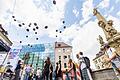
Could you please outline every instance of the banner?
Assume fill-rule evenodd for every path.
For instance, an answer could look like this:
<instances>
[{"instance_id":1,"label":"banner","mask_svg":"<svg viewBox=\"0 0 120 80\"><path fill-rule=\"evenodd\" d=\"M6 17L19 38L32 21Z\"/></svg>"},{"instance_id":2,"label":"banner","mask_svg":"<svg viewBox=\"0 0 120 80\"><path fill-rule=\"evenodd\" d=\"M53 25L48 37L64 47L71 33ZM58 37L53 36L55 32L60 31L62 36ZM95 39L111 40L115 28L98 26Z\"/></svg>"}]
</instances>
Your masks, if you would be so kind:
<instances>
[{"instance_id":1,"label":"banner","mask_svg":"<svg viewBox=\"0 0 120 80\"><path fill-rule=\"evenodd\" d=\"M6 53L2 54L4 53L0 53L0 66L2 64L7 54L7 51Z\"/></svg>"},{"instance_id":2,"label":"banner","mask_svg":"<svg viewBox=\"0 0 120 80\"><path fill-rule=\"evenodd\" d=\"M10 62L9 66L10 64L12 66L11 70L14 71L18 62L19 59L20 61L20 59L18 55L20 53L21 49L11 49L8 55L8 62Z\"/></svg>"},{"instance_id":3,"label":"banner","mask_svg":"<svg viewBox=\"0 0 120 80\"><path fill-rule=\"evenodd\" d=\"M17 55L18 57L18 55L21 50L22 49L11 49L9 53L8 59L14 59Z\"/></svg>"}]
</instances>

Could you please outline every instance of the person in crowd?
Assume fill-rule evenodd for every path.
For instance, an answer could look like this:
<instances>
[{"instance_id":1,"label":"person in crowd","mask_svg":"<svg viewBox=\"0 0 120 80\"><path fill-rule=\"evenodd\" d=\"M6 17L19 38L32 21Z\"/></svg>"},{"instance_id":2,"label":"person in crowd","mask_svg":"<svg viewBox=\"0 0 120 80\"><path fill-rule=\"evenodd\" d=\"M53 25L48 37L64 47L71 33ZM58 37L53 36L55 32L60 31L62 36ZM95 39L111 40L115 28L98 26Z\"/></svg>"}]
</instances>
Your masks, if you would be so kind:
<instances>
[{"instance_id":1,"label":"person in crowd","mask_svg":"<svg viewBox=\"0 0 120 80\"><path fill-rule=\"evenodd\" d=\"M36 74L36 80L40 80L41 72L40 68L38 68Z\"/></svg>"},{"instance_id":2,"label":"person in crowd","mask_svg":"<svg viewBox=\"0 0 120 80\"><path fill-rule=\"evenodd\" d=\"M50 80L52 80L52 75L53 77L52 73L53 75L53 67L51 63L50 64L50 68L49 66L50 74Z\"/></svg>"},{"instance_id":3,"label":"person in crowd","mask_svg":"<svg viewBox=\"0 0 120 80\"><path fill-rule=\"evenodd\" d=\"M23 62L22 65L20 73L20 77L21 79L19 80L24 80L25 74L25 64Z\"/></svg>"},{"instance_id":4,"label":"person in crowd","mask_svg":"<svg viewBox=\"0 0 120 80\"><path fill-rule=\"evenodd\" d=\"M14 80L19 80L20 78L19 74L20 76L21 64L21 60L19 60L17 65L15 69L15 76Z\"/></svg>"},{"instance_id":5,"label":"person in crowd","mask_svg":"<svg viewBox=\"0 0 120 80\"><path fill-rule=\"evenodd\" d=\"M55 80L58 80L58 62L56 63L55 74Z\"/></svg>"},{"instance_id":6,"label":"person in crowd","mask_svg":"<svg viewBox=\"0 0 120 80\"><path fill-rule=\"evenodd\" d=\"M13 74L14 71L12 69L13 66L9 63L11 62L8 62L6 68L6 70L4 74L6 74L6 76L8 76L11 80L13 76Z\"/></svg>"},{"instance_id":7,"label":"person in crowd","mask_svg":"<svg viewBox=\"0 0 120 80\"><path fill-rule=\"evenodd\" d=\"M43 63L43 65L42 74L40 79L45 80L45 76L46 70L45 69L47 65L47 61L45 60Z\"/></svg>"},{"instance_id":8,"label":"person in crowd","mask_svg":"<svg viewBox=\"0 0 120 80\"><path fill-rule=\"evenodd\" d=\"M21 66L20 73L19 77L20 75L20 80L23 80L24 75L23 75L24 63L21 59Z\"/></svg>"},{"instance_id":9,"label":"person in crowd","mask_svg":"<svg viewBox=\"0 0 120 80\"><path fill-rule=\"evenodd\" d=\"M34 71L34 67L33 69L32 64L30 64L30 72L28 80L33 80Z\"/></svg>"},{"instance_id":10,"label":"person in crowd","mask_svg":"<svg viewBox=\"0 0 120 80\"><path fill-rule=\"evenodd\" d=\"M47 57L46 63L44 67L44 70L45 80L48 80L49 79L50 69L49 71L50 63L50 59L51 58Z\"/></svg>"},{"instance_id":11,"label":"person in crowd","mask_svg":"<svg viewBox=\"0 0 120 80\"><path fill-rule=\"evenodd\" d=\"M66 75L66 79L64 80L71 80L68 73L68 69L67 68L65 73Z\"/></svg>"},{"instance_id":12,"label":"person in crowd","mask_svg":"<svg viewBox=\"0 0 120 80\"><path fill-rule=\"evenodd\" d=\"M90 66L90 61L88 57L84 57L83 54L83 52L79 52L80 60L79 58L80 63L80 67L82 76L82 80L94 80L92 78Z\"/></svg>"},{"instance_id":13,"label":"person in crowd","mask_svg":"<svg viewBox=\"0 0 120 80\"><path fill-rule=\"evenodd\" d=\"M76 71L74 63L73 64L72 59L69 59L68 66L68 72L71 74L69 75L71 78L71 80L74 80L75 75Z\"/></svg>"},{"instance_id":14,"label":"person in crowd","mask_svg":"<svg viewBox=\"0 0 120 80\"><path fill-rule=\"evenodd\" d=\"M30 76L30 75L32 68L30 65L27 65L25 69L25 79L23 80L29 80Z\"/></svg>"},{"instance_id":15,"label":"person in crowd","mask_svg":"<svg viewBox=\"0 0 120 80\"><path fill-rule=\"evenodd\" d=\"M76 70L77 78L79 80L83 79L82 78L82 76L80 66L80 58L79 54L76 54L76 57L78 60L76 65L77 71Z\"/></svg>"},{"instance_id":16,"label":"person in crowd","mask_svg":"<svg viewBox=\"0 0 120 80\"><path fill-rule=\"evenodd\" d=\"M62 77L63 79L63 74L61 68L61 61L59 61L58 68L58 75L57 73L58 80L63 80Z\"/></svg>"},{"instance_id":17,"label":"person in crowd","mask_svg":"<svg viewBox=\"0 0 120 80\"><path fill-rule=\"evenodd\" d=\"M120 78L120 56L118 56L116 51L112 48L109 48L111 47L107 44L104 44L104 48L107 53L109 56L109 58L106 58L106 60L108 63L111 62L113 68L118 78Z\"/></svg>"}]
</instances>

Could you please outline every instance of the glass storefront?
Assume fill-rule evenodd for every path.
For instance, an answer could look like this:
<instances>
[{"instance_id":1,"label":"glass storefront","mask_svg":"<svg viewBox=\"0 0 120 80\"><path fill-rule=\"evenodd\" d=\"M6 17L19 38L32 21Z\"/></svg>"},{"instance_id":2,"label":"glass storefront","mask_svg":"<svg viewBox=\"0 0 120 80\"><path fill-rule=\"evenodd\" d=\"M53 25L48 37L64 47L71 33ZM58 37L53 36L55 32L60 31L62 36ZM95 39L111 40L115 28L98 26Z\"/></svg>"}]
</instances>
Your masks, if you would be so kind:
<instances>
[{"instance_id":1,"label":"glass storefront","mask_svg":"<svg viewBox=\"0 0 120 80\"><path fill-rule=\"evenodd\" d=\"M20 53L19 52L19 57L25 61L25 64L32 64L35 69L39 67L41 70L43 68L43 64L47 57L50 57L51 62L54 68L55 64L54 65L55 61L54 48L54 44L50 43L45 43L47 44L37 44L30 46L24 45L26 46L22 46L22 49Z\"/></svg>"}]
</instances>

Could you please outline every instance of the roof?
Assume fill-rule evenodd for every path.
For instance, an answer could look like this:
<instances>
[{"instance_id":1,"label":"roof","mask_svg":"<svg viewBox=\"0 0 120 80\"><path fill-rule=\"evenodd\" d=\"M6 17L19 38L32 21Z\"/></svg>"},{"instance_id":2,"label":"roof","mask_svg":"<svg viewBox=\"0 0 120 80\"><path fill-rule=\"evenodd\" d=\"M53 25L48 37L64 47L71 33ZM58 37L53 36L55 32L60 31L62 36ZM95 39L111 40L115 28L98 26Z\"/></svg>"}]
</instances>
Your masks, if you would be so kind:
<instances>
[{"instance_id":1,"label":"roof","mask_svg":"<svg viewBox=\"0 0 120 80\"><path fill-rule=\"evenodd\" d=\"M97 53L95 58L92 60L94 60L100 57L105 54L104 52L101 52Z\"/></svg>"},{"instance_id":2,"label":"roof","mask_svg":"<svg viewBox=\"0 0 120 80\"><path fill-rule=\"evenodd\" d=\"M3 28L1 23L0 26L0 31L5 32L6 32Z\"/></svg>"},{"instance_id":3,"label":"roof","mask_svg":"<svg viewBox=\"0 0 120 80\"><path fill-rule=\"evenodd\" d=\"M55 48L68 48L68 47L72 48L73 47L63 42L55 42Z\"/></svg>"}]
</instances>

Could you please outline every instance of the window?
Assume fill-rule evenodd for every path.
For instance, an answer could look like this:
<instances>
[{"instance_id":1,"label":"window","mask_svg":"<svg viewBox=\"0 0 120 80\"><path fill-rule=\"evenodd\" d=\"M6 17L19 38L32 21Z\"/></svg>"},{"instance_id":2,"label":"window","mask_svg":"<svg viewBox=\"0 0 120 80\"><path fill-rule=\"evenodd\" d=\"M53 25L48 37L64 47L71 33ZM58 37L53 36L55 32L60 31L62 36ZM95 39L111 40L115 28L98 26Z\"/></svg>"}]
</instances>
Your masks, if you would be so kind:
<instances>
[{"instance_id":1,"label":"window","mask_svg":"<svg viewBox=\"0 0 120 80\"><path fill-rule=\"evenodd\" d=\"M68 58L66 57L68 56L64 56L64 59Z\"/></svg>"},{"instance_id":2,"label":"window","mask_svg":"<svg viewBox=\"0 0 120 80\"><path fill-rule=\"evenodd\" d=\"M61 47L61 44L58 44L58 47Z\"/></svg>"},{"instance_id":3,"label":"window","mask_svg":"<svg viewBox=\"0 0 120 80\"><path fill-rule=\"evenodd\" d=\"M61 56L59 56L59 60L61 60Z\"/></svg>"},{"instance_id":4,"label":"window","mask_svg":"<svg viewBox=\"0 0 120 80\"><path fill-rule=\"evenodd\" d=\"M102 65L102 68L104 68L104 65Z\"/></svg>"},{"instance_id":5,"label":"window","mask_svg":"<svg viewBox=\"0 0 120 80\"><path fill-rule=\"evenodd\" d=\"M97 60L96 59L95 64L97 64Z\"/></svg>"},{"instance_id":6,"label":"window","mask_svg":"<svg viewBox=\"0 0 120 80\"><path fill-rule=\"evenodd\" d=\"M70 52L70 49L67 49L67 52Z\"/></svg>"},{"instance_id":7,"label":"window","mask_svg":"<svg viewBox=\"0 0 120 80\"><path fill-rule=\"evenodd\" d=\"M61 49L59 49L58 52L61 52Z\"/></svg>"},{"instance_id":8,"label":"window","mask_svg":"<svg viewBox=\"0 0 120 80\"><path fill-rule=\"evenodd\" d=\"M70 55L68 55L69 60L70 59Z\"/></svg>"},{"instance_id":9,"label":"window","mask_svg":"<svg viewBox=\"0 0 120 80\"><path fill-rule=\"evenodd\" d=\"M68 67L67 66L65 62L64 64L64 68Z\"/></svg>"},{"instance_id":10,"label":"window","mask_svg":"<svg viewBox=\"0 0 120 80\"><path fill-rule=\"evenodd\" d=\"M63 52L65 52L65 49L63 49Z\"/></svg>"},{"instance_id":11,"label":"window","mask_svg":"<svg viewBox=\"0 0 120 80\"><path fill-rule=\"evenodd\" d=\"M101 67L97 66L98 69L101 69L99 68Z\"/></svg>"},{"instance_id":12,"label":"window","mask_svg":"<svg viewBox=\"0 0 120 80\"><path fill-rule=\"evenodd\" d=\"M100 61L102 60L98 59L99 62L102 62Z\"/></svg>"}]
</instances>

